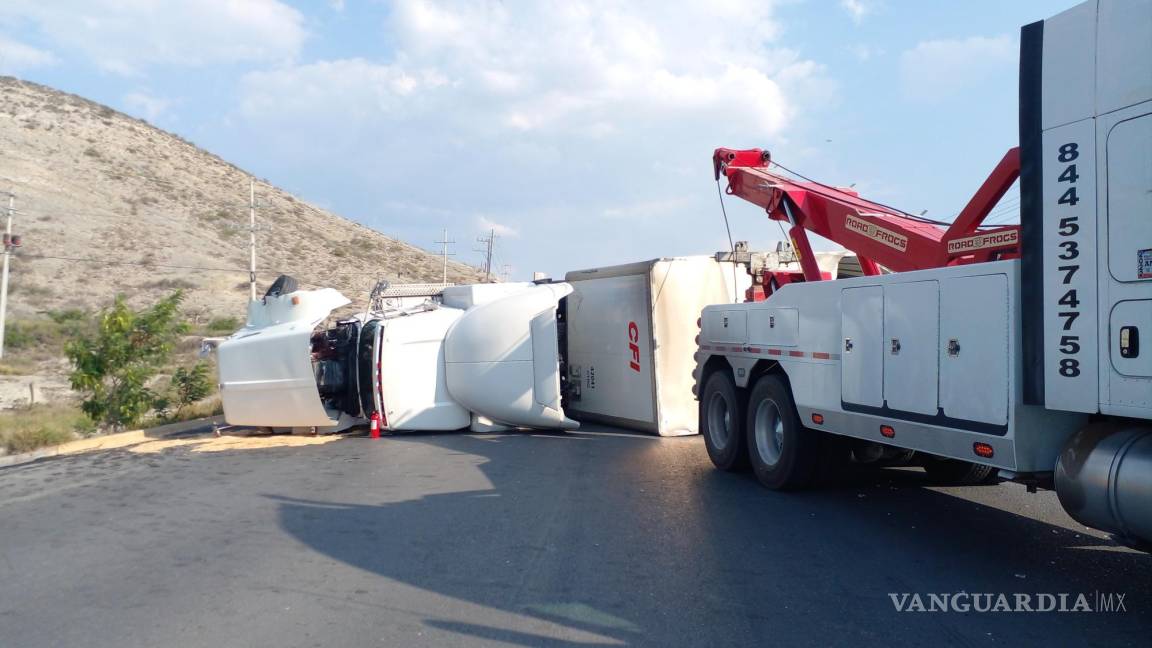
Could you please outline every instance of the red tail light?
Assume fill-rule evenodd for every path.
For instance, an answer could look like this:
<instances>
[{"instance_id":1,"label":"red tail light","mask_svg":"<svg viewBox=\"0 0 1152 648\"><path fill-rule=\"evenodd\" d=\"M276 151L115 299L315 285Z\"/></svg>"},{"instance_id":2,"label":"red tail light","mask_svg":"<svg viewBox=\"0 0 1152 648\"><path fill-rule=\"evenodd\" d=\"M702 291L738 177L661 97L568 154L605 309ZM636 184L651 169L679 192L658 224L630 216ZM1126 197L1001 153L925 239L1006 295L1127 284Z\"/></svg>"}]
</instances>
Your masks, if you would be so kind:
<instances>
[{"instance_id":1,"label":"red tail light","mask_svg":"<svg viewBox=\"0 0 1152 648\"><path fill-rule=\"evenodd\" d=\"M880 425L880 432L884 437L889 438L895 438L895 431L893 427L886 425Z\"/></svg>"},{"instance_id":2,"label":"red tail light","mask_svg":"<svg viewBox=\"0 0 1152 648\"><path fill-rule=\"evenodd\" d=\"M973 449L976 455L983 458L992 458L994 455L994 448L989 444L981 442L977 442L973 444Z\"/></svg>"},{"instance_id":3,"label":"red tail light","mask_svg":"<svg viewBox=\"0 0 1152 648\"><path fill-rule=\"evenodd\" d=\"M818 425L822 425L824 421L824 415L817 413L812 413L811 418L812 422Z\"/></svg>"}]
</instances>

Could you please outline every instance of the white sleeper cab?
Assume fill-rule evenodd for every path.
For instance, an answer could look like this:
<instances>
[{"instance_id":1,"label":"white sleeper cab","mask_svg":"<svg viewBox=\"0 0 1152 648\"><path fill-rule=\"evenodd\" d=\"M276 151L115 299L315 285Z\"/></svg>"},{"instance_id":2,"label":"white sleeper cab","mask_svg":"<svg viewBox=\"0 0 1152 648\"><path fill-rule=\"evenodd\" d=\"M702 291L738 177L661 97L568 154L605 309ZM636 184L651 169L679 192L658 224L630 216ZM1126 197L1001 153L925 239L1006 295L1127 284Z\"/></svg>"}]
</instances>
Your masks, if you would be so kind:
<instances>
[{"instance_id":1,"label":"white sleeper cab","mask_svg":"<svg viewBox=\"0 0 1152 648\"><path fill-rule=\"evenodd\" d=\"M218 345L219 375L225 418L229 424L276 427L319 427L341 429L363 422L375 414L386 430L489 430L514 427L574 429L579 425L565 415L561 402L561 376L557 314L557 303L573 289L566 283L521 283L434 287L420 293L385 300L390 303L327 326L332 311L350 302L333 289L297 290L291 277L281 277L261 300L250 302L247 326Z\"/></svg>"}]
</instances>

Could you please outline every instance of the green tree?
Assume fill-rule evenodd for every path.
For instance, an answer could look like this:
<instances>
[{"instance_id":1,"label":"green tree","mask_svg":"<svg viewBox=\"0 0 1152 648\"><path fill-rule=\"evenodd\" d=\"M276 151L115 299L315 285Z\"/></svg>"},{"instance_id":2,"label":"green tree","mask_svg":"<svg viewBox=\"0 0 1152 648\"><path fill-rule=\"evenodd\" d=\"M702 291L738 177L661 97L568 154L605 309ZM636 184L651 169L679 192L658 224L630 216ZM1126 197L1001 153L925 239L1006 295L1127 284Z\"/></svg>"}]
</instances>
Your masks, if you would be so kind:
<instances>
[{"instance_id":1,"label":"green tree","mask_svg":"<svg viewBox=\"0 0 1152 648\"><path fill-rule=\"evenodd\" d=\"M148 308L136 311L128 307L122 295L116 297L112 306L102 311L97 317L93 333L80 335L66 345L65 351L73 367L70 377L71 387L85 395L80 408L93 420L116 429L121 429L136 422L155 405L156 395L147 386L167 361L179 336L190 329L178 310L184 294L177 290Z\"/></svg>"},{"instance_id":2,"label":"green tree","mask_svg":"<svg viewBox=\"0 0 1152 648\"><path fill-rule=\"evenodd\" d=\"M181 367L176 369L172 377L172 385L175 392L176 406L180 409L197 402L209 396L213 390L213 384L210 376L208 363L200 361L188 369Z\"/></svg>"}]
</instances>

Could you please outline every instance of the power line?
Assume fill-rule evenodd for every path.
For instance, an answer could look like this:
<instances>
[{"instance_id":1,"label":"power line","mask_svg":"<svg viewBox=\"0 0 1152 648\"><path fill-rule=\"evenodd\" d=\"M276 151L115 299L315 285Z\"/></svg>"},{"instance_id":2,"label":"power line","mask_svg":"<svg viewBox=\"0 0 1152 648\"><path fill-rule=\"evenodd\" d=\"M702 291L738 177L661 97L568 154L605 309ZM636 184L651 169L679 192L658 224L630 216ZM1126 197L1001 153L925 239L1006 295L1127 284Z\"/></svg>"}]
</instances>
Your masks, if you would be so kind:
<instances>
[{"instance_id":1,"label":"power line","mask_svg":"<svg viewBox=\"0 0 1152 648\"><path fill-rule=\"evenodd\" d=\"M444 227L442 240L434 242L442 245L443 271L442 283L447 284L448 257L455 254L448 251L448 245L456 242L448 239L448 229Z\"/></svg>"},{"instance_id":2,"label":"power line","mask_svg":"<svg viewBox=\"0 0 1152 648\"><path fill-rule=\"evenodd\" d=\"M4 336L5 332L7 299L10 262L12 250L18 243L12 232L12 222L15 209L15 194L9 191L5 231L3 235L3 258L2 279L0 279L0 358L3 357Z\"/></svg>"},{"instance_id":3,"label":"power line","mask_svg":"<svg viewBox=\"0 0 1152 648\"><path fill-rule=\"evenodd\" d=\"M485 244L486 249L474 250L475 251L485 253L485 261L483 269L486 282L491 282L492 268L492 260L494 247L497 236L493 227L487 236L478 237L477 241Z\"/></svg>"}]
</instances>

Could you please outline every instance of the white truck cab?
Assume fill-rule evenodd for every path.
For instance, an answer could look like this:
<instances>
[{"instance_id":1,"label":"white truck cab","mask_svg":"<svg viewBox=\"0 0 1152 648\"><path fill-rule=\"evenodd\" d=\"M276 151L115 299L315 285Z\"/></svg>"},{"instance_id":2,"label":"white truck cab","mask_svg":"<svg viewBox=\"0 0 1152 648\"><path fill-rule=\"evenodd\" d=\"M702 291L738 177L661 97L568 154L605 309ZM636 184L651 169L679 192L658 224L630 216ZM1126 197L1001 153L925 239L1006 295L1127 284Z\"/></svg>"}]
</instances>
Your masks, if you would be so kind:
<instances>
[{"instance_id":1,"label":"white truck cab","mask_svg":"<svg viewBox=\"0 0 1152 648\"><path fill-rule=\"evenodd\" d=\"M511 427L575 429L578 424L565 416L561 403L561 372L558 339L557 303L573 289L566 283L521 283L436 287L394 300L386 307L325 325L332 311L350 302L333 289L297 290L291 278L280 278L263 298L250 304L247 325L218 345L220 388L228 424L276 427L350 427L378 414L383 430L497 429Z\"/></svg>"}]
</instances>

